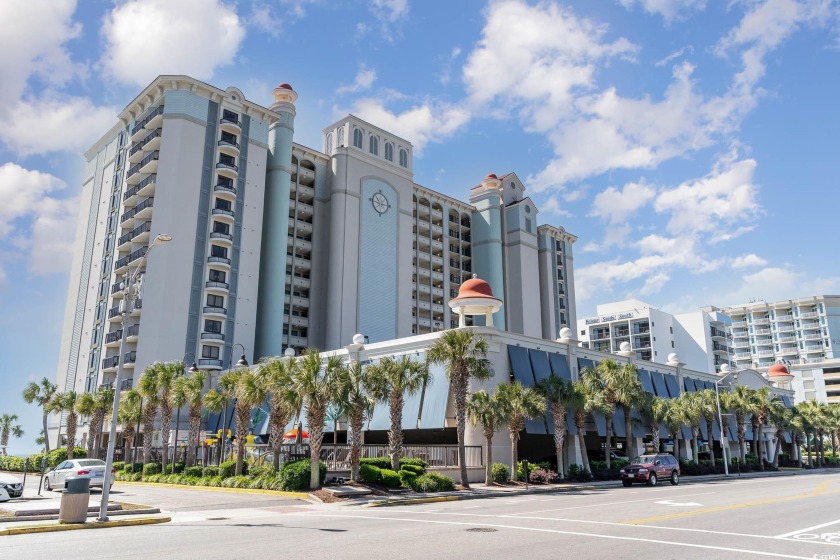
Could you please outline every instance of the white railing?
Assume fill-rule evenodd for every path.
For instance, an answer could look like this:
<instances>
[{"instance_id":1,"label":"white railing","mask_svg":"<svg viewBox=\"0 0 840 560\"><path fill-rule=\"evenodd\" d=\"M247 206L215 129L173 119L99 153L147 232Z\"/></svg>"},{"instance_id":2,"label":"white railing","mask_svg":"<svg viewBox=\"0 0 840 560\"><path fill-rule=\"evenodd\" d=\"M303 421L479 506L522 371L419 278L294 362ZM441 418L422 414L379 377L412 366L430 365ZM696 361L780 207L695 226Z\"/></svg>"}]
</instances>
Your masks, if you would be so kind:
<instances>
[{"instance_id":1,"label":"white railing","mask_svg":"<svg viewBox=\"0 0 840 560\"><path fill-rule=\"evenodd\" d=\"M421 459L427 462L430 468L458 468L458 445L404 445L402 456L408 458L414 458ZM347 444L323 444L321 452L321 460L325 462L331 470L350 470L349 456L351 446ZM467 467L483 467L483 462L482 446L465 446ZM389 445L363 445L361 458L380 458L389 456Z\"/></svg>"}]
</instances>

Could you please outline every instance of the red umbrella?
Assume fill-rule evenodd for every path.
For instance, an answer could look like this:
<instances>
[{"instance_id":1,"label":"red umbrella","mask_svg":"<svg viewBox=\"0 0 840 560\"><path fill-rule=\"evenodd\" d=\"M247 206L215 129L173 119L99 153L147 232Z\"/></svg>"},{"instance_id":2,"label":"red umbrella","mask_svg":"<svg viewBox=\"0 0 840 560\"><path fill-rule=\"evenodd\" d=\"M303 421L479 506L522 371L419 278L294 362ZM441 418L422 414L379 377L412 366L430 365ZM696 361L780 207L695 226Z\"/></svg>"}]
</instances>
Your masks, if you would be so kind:
<instances>
[{"instance_id":1,"label":"red umbrella","mask_svg":"<svg viewBox=\"0 0 840 560\"><path fill-rule=\"evenodd\" d=\"M297 439L298 435L298 429L292 429L284 434L283 439ZM308 432L301 430L301 437L304 439L310 439Z\"/></svg>"}]
</instances>

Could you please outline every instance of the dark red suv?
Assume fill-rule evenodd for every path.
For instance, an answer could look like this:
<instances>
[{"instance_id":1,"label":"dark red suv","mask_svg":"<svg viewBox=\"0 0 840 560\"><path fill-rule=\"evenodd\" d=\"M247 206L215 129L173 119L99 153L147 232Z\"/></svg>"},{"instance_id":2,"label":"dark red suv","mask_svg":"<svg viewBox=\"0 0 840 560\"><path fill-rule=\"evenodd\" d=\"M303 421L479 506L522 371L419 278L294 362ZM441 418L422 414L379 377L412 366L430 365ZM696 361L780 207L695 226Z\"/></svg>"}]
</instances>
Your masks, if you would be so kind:
<instances>
[{"instance_id":1,"label":"dark red suv","mask_svg":"<svg viewBox=\"0 0 840 560\"><path fill-rule=\"evenodd\" d=\"M680 476L680 467L678 462L671 454L647 454L634 458L630 464L620 470L620 477L624 486L630 486L635 482L643 482L650 486L654 486L661 480L669 480L673 486L679 484Z\"/></svg>"}]
</instances>

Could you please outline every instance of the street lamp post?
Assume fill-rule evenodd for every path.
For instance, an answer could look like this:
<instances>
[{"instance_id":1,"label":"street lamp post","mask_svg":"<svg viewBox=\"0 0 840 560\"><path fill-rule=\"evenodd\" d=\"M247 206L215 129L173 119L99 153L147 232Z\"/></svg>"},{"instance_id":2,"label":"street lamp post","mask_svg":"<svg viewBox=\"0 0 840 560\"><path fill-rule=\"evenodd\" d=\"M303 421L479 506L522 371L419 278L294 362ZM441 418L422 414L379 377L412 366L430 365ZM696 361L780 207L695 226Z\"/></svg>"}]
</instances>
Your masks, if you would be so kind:
<instances>
[{"instance_id":1,"label":"street lamp post","mask_svg":"<svg viewBox=\"0 0 840 560\"><path fill-rule=\"evenodd\" d=\"M221 466L225 448L227 429L227 415L228 403L226 397L223 413L223 425L219 439L220 441L220 453L219 455L218 466ZM237 343L232 346L228 363L227 372L231 369L234 350L237 346L242 348L242 354L236 364L237 367L248 367L249 365L245 355L245 346L239 343ZM245 436L239 435L240 438ZM221 380L221 374L219 380Z\"/></svg>"},{"instance_id":2,"label":"street lamp post","mask_svg":"<svg viewBox=\"0 0 840 560\"><path fill-rule=\"evenodd\" d=\"M181 407L179 406L176 413L176 420L175 439L172 466L172 473L174 474L175 464L177 461L178 437L180 424L180 417ZM195 355L187 351L182 358L181 363L186 366L186 356L193 356L193 363L187 371L191 374L197 373L199 370L195 361Z\"/></svg>"},{"instance_id":3,"label":"street lamp post","mask_svg":"<svg viewBox=\"0 0 840 560\"><path fill-rule=\"evenodd\" d=\"M720 439L724 463L725 475L729 476L729 470L728 466L729 462L729 458L728 439L725 434L725 427L722 420L722 413L719 392L719 386L728 376L733 375L733 380L737 380L737 371L730 371L730 366L727 364L722 364L720 371L725 374L714 383L715 389L718 417L721 435Z\"/></svg>"},{"instance_id":4,"label":"street lamp post","mask_svg":"<svg viewBox=\"0 0 840 560\"><path fill-rule=\"evenodd\" d=\"M128 335L127 330L127 321L131 310L131 302L134 283L148 256L155 246L171 241L172 237L165 234L158 234L149 246L137 266L134 272L128 276L122 287L124 296L122 302L122 335L120 341L118 359L118 368L114 388L114 396L108 446L106 455L105 480L103 484L100 512L97 522L108 522L107 508L110 490L108 479L112 470L116 436L122 377L124 368L126 339Z\"/></svg>"}]
</instances>

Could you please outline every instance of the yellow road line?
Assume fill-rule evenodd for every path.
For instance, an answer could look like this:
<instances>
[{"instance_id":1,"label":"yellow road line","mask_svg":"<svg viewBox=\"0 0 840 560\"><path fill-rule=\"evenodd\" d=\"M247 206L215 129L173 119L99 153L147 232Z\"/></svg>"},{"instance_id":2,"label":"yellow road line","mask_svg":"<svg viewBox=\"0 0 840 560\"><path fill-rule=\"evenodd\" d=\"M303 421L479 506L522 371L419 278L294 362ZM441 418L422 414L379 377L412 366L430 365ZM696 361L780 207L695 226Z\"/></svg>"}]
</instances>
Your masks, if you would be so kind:
<instances>
[{"instance_id":1,"label":"yellow road line","mask_svg":"<svg viewBox=\"0 0 840 560\"><path fill-rule=\"evenodd\" d=\"M639 519L620 522L621 524L634 525L638 525L687 517L698 515L771 504L788 501L804 499L832 494L840 493L840 490L829 490L828 487L836 481L832 480L828 480L817 485L813 491L802 494L726 505L701 509L677 512L675 513Z\"/></svg>"}]
</instances>

